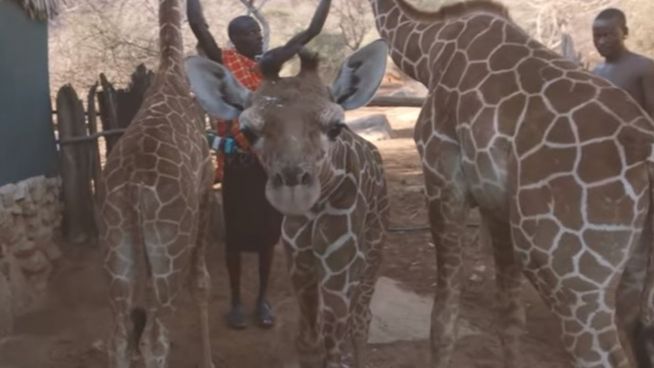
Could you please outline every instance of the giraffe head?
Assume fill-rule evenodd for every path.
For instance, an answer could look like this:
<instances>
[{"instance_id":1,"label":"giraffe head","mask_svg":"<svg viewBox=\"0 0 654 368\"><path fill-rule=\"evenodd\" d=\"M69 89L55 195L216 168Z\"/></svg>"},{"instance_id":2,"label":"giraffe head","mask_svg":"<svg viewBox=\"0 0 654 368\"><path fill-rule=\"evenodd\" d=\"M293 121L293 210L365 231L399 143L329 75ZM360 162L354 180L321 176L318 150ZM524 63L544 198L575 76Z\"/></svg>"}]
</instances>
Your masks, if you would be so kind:
<instances>
[{"instance_id":1,"label":"giraffe head","mask_svg":"<svg viewBox=\"0 0 654 368\"><path fill-rule=\"evenodd\" d=\"M386 66L387 46L380 39L359 50L345 60L334 82L329 87L323 83L318 72L318 56L298 47L292 54L280 48L270 51L261 58L260 67L265 78L261 87L252 93L238 83L225 67L202 57L190 57L186 62L188 76L196 98L210 116L221 119L239 119L242 129L249 138L268 175L266 195L271 204L284 214L302 214L309 210L320 197L321 185L333 171L331 155L333 147L344 125L344 111L362 106L370 100L380 84ZM300 57L301 69L297 76L282 78L277 74L283 63L297 53Z\"/></svg>"}]
</instances>

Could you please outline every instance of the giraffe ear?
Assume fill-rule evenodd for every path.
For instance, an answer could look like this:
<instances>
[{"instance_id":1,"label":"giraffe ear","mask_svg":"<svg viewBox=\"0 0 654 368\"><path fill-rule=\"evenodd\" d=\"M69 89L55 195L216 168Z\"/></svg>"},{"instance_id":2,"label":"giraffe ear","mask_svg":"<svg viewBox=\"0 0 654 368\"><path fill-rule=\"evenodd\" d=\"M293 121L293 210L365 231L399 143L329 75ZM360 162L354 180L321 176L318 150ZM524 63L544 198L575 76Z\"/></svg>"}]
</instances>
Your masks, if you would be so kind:
<instances>
[{"instance_id":1,"label":"giraffe ear","mask_svg":"<svg viewBox=\"0 0 654 368\"><path fill-rule=\"evenodd\" d=\"M185 64L188 79L192 90L201 106L211 117L223 120L231 120L237 118L244 109L249 100L251 92L237 81L229 71L223 66L206 58L199 56L192 56L186 59Z\"/></svg>"},{"instance_id":2,"label":"giraffe ear","mask_svg":"<svg viewBox=\"0 0 654 368\"><path fill-rule=\"evenodd\" d=\"M332 85L331 90L333 96L336 102L342 106L345 110L351 110L362 106L366 104L370 101L380 85L385 72L388 50L388 45L381 39L373 42L358 50L347 58L342 65L336 78Z\"/></svg>"}]
</instances>

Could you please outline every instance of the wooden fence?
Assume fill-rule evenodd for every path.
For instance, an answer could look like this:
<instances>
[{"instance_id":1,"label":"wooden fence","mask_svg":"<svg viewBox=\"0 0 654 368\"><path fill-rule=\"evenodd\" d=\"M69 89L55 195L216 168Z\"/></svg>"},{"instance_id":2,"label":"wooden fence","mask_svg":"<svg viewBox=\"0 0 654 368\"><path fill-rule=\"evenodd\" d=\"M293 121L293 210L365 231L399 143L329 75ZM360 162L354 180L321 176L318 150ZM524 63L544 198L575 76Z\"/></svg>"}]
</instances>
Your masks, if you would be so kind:
<instances>
[{"instance_id":1,"label":"wooden fence","mask_svg":"<svg viewBox=\"0 0 654 368\"><path fill-rule=\"evenodd\" d=\"M137 112L153 77L153 73L140 64L132 75L131 82L126 89L115 89L104 74L100 75L99 82L91 87L85 97L86 110L83 102L71 85L65 85L58 91L56 99L56 134L60 151L60 165L63 182L64 220L64 231L68 240L81 242L93 238L97 235L93 200L103 165L102 159L110 152ZM421 107L424 98L410 97L379 96L373 99L368 106L390 107L398 106Z\"/></svg>"},{"instance_id":2,"label":"wooden fence","mask_svg":"<svg viewBox=\"0 0 654 368\"><path fill-rule=\"evenodd\" d=\"M86 110L83 102L71 85L65 85L59 90L56 97L55 127L60 156L60 165L63 182L64 222L64 231L68 240L82 241L93 238L97 233L95 221L93 200L102 166L101 158L106 157L135 115L152 80L153 73L140 64L132 75L131 83L126 89L117 89L109 82L104 74L100 74L100 81L91 87L85 97ZM100 137L105 138L101 145Z\"/></svg>"}]
</instances>

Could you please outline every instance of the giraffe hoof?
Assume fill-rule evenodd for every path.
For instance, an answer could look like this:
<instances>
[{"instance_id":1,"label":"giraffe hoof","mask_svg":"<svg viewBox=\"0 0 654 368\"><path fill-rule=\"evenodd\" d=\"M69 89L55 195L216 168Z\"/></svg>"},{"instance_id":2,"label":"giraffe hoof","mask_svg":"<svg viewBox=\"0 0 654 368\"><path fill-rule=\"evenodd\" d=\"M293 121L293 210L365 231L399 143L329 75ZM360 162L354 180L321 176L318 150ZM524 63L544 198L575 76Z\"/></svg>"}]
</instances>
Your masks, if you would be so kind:
<instances>
[{"instance_id":1,"label":"giraffe hoof","mask_svg":"<svg viewBox=\"0 0 654 368\"><path fill-rule=\"evenodd\" d=\"M272 328L274 325L274 315L271 306L265 301L258 304L256 312L256 316L259 327L266 329Z\"/></svg>"},{"instance_id":2,"label":"giraffe hoof","mask_svg":"<svg viewBox=\"0 0 654 368\"><path fill-rule=\"evenodd\" d=\"M226 322L229 327L233 329L241 330L246 328L246 321L245 316L243 310L243 306L240 304L238 304L233 306L229 313L227 313L226 317Z\"/></svg>"}]
</instances>

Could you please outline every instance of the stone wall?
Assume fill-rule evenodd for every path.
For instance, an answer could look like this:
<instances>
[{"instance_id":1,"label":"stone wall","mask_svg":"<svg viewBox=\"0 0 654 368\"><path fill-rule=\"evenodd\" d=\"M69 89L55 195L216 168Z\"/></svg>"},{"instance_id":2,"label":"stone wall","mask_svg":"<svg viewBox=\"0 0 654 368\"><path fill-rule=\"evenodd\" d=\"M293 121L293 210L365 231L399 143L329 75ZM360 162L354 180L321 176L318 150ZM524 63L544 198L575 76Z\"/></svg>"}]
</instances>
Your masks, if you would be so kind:
<instances>
[{"instance_id":1,"label":"stone wall","mask_svg":"<svg viewBox=\"0 0 654 368\"><path fill-rule=\"evenodd\" d=\"M14 184L10 184L0 187L0 339L10 332L14 315L19 311L23 313L38 306L45 293L47 282L53 268L53 261L60 257L60 250L55 241L58 236L62 219L61 186L61 179L38 176Z\"/></svg>"}]
</instances>

